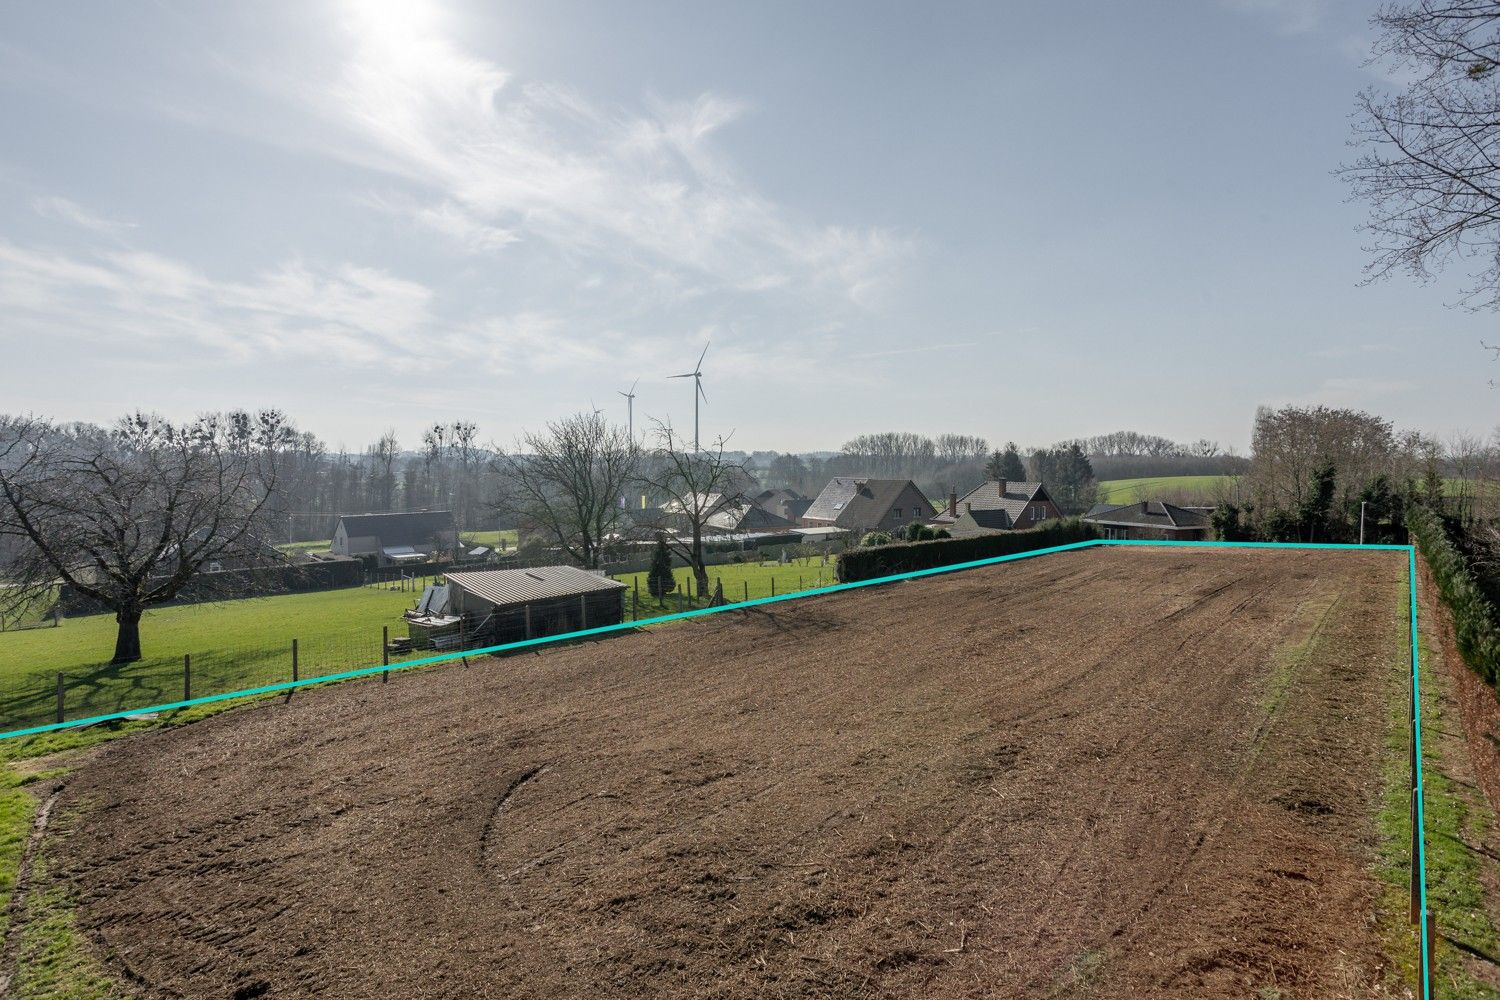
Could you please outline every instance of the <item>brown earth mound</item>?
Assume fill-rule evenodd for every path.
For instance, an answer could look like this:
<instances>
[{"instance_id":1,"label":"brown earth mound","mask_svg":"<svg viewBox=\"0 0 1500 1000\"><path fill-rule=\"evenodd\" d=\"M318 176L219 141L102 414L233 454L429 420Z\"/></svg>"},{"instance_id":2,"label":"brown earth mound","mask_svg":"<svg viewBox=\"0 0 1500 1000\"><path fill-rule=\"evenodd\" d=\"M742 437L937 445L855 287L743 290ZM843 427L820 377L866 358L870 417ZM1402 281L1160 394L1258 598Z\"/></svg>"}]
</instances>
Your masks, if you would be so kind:
<instances>
[{"instance_id":1,"label":"brown earth mound","mask_svg":"<svg viewBox=\"0 0 1500 1000\"><path fill-rule=\"evenodd\" d=\"M324 689L112 745L68 781L45 849L108 969L141 997L891 997L1370 996L1387 984L1372 919L1376 889L1368 873L1385 713L1405 670L1404 557L1385 553L1142 550L1083 551L716 617L598 643Z\"/></svg>"}]
</instances>

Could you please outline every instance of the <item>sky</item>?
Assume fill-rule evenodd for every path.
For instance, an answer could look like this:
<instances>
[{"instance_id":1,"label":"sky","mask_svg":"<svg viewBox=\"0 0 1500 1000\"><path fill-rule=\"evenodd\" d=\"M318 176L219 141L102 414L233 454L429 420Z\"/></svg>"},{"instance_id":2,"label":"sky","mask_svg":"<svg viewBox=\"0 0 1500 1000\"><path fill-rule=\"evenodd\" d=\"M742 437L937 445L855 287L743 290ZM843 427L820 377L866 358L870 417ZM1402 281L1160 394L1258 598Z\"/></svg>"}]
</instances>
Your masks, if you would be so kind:
<instances>
[{"instance_id":1,"label":"sky","mask_svg":"<svg viewBox=\"0 0 1500 1000\"><path fill-rule=\"evenodd\" d=\"M158 2L9 4L0 11L0 411L100 422L141 407L178 419L226 408L280 408L335 447L361 449L390 427L408 448L432 422L473 421L493 443L593 406L624 423L627 391L637 379L636 430L656 419L692 429L691 367L706 345L702 434L742 449L824 450L867 431L967 432L1029 446L1124 428L1246 449L1255 406L1294 403L1360 407L1437 435L1494 428L1500 375L1478 341L1499 339L1495 315L1456 308L1465 275L1363 284L1365 211L1332 171L1352 158L1349 118L1357 91L1390 82L1366 61L1374 0L1224 0L1218 3L955 4L724 2L263 2L235 5Z\"/></svg>"}]
</instances>

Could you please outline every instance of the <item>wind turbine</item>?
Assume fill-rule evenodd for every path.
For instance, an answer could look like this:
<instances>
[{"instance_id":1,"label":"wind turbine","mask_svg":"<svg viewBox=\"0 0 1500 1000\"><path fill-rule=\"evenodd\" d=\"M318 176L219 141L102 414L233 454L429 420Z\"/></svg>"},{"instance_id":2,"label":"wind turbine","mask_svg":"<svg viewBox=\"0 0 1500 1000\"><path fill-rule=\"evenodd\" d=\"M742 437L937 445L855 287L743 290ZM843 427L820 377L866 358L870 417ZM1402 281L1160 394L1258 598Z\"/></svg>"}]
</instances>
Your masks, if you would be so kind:
<instances>
[{"instance_id":1,"label":"wind turbine","mask_svg":"<svg viewBox=\"0 0 1500 1000\"><path fill-rule=\"evenodd\" d=\"M628 415L628 431L630 439L634 441L633 430L633 401L636 396L634 391L639 382L639 378L633 384L629 392L616 392L627 399Z\"/></svg>"},{"instance_id":2,"label":"wind turbine","mask_svg":"<svg viewBox=\"0 0 1500 1000\"><path fill-rule=\"evenodd\" d=\"M699 450L699 402L701 397L702 401L706 403L706 396L702 387L702 375L701 364L706 354L710 342L705 344L704 350L700 356L693 372L669 376L669 378L684 378L691 377L695 379L695 385L696 389L694 401L694 447L695 455Z\"/></svg>"}]
</instances>

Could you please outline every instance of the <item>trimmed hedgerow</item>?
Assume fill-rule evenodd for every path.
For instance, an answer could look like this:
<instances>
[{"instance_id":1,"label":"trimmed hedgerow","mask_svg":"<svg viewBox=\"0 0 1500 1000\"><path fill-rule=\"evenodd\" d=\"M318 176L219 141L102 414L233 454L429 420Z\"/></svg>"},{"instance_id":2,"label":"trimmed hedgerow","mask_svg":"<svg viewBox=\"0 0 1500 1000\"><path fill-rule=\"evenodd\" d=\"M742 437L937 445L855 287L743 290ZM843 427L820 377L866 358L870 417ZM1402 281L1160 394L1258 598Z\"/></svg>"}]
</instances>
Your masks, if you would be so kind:
<instances>
[{"instance_id":1,"label":"trimmed hedgerow","mask_svg":"<svg viewBox=\"0 0 1500 1000\"><path fill-rule=\"evenodd\" d=\"M1041 528L992 534L976 537L889 544L868 548L853 548L839 555L837 563L838 579L842 582L851 582L999 556L1099 538L1096 530L1076 519L1067 519Z\"/></svg>"},{"instance_id":2,"label":"trimmed hedgerow","mask_svg":"<svg viewBox=\"0 0 1500 1000\"><path fill-rule=\"evenodd\" d=\"M1440 516L1425 506L1413 505L1407 512L1407 524L1412 540L1424 557L1438 586L1439 592L1453 619L1458 649L1468 664L1487 681L1493 685L1500 674L1500 629L1495 606L1485 595L1474 570L1449 536Z\"/></svg>"}]
</instances>

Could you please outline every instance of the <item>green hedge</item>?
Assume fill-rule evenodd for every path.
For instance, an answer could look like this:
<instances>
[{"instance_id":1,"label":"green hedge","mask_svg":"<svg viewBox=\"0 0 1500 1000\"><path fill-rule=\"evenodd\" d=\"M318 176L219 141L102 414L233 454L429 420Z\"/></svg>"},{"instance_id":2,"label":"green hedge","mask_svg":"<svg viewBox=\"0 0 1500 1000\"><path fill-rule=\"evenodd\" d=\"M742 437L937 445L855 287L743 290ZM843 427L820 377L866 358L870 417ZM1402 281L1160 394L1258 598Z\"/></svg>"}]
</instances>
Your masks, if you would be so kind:
<instances>
[{"instance_id":1,"label":"green hedge","mask_svg":"<svg viewBox=\"0 0 1500 1000\"><path fill-rule=\"evenodd\" d=\"M1467 663L1489 683L1494 684L1500 671L1500 629L1497 625L1496 609L1482 591L1474 571L1463 554L1448 536L1442 518L1425 506L1413 505L1407 513L1407 525L1413 542L1419 549L1431 570L1441 596L1453 619L1458 649Z\"/></svg>"},{"instance_id":2,"label":"green hedge","mask_svg":"<svg viewBox=\"0 0 1500 1000\"><path fill-rule=\"evenodd\" d=\"M976 537L893 544L851 549L839 555L837 562L838 579L842 582L851 582L982 559L1089 540L1099 537L1095 530L1076 519L1068 519L1037 529L1010 531Z\"/></svg>"}]
</instances>

